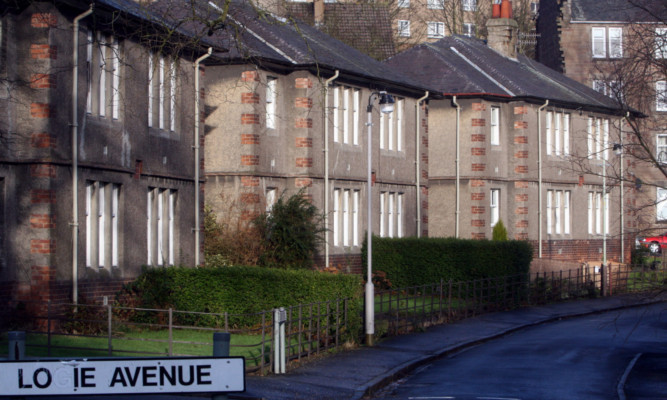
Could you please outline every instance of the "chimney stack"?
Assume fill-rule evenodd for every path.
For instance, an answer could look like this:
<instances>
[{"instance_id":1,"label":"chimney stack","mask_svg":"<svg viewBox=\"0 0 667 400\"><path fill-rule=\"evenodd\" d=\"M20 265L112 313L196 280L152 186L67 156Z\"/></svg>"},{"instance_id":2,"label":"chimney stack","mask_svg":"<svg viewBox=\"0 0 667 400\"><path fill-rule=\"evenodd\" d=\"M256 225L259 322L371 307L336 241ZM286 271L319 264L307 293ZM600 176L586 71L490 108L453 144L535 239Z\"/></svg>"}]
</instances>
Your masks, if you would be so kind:
<instances>
[{"instance_id":1,"label":"chimney stack","mask_svg":"<svg viewBox=\"0 0 667 400\"><path fill-rule=\"evenodd\" d=\"M517 52L518 25L516 21L512 19L512 6L510 0L493 0L492 11L492 18L487 21L487 30L488 34L487 39L488 46L508 58L516 58Z\"/></svg>"},{"instance_id":2,"label":"chimney stack","mask_svg":"<svg viewBox=\"0 0 667 400\"><path fill-rule=\"evenodd\" d=\"M315 0L313 1L314 13L314 20L315 26L319 26L323 24L324 22L324 9L325 5L324 4L324 0Z\"/></svg>"}]
</instances>

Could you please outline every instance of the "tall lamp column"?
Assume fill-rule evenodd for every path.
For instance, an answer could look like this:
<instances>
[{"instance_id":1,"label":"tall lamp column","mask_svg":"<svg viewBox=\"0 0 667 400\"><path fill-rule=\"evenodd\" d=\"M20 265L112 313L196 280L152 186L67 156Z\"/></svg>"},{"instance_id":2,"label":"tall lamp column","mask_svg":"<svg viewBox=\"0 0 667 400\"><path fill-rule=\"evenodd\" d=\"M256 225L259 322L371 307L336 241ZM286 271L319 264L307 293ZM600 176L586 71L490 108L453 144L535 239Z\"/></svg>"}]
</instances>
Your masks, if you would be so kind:
<instances>
[{"instance_id":1,"label":"tall lamp column","mask_svg":"<svg viewBox=\"0 0 667 400\"><path fill-rule=\"evenodd\" d=\"M372 280L372 113L374 101L379 98L380 112L387 114L393 112L394 104L394 99L384 91L374 92L369 96L369 100L367 108L367 272L365 290L365 323L366 345L373 346L374 326L374 288Z\"/></svg>"}]
</instances>

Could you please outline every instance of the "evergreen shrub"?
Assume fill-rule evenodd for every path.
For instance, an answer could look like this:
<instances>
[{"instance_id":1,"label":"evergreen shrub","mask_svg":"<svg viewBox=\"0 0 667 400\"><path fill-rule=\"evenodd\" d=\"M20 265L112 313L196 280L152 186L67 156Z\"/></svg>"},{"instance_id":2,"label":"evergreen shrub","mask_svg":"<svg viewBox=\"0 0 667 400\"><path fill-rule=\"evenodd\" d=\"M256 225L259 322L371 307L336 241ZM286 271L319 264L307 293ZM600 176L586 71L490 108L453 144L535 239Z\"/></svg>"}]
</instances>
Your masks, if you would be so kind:
<instances>
[{"instance_id":1,"label":"evergreen shrub","mask_svg":"<svg viewBox=\"0 0 667 400\"><path fill-rule=\"evenodd\" d=\"M223 267L191 268L184 267L146 268L136 280L126 286L118 297L122 306L131 301L133 307L154 308L213 313L244 314L229 320L230 325L235 328L250 327L261 322L261 317L254 314L276 308L340 299L351 298L352 316L356 315L362 301L362 286L361 277L354 275L338 275L308 270L286 270L241 266ZM204 315L174 313L175 324L190 325L222 326L222 319ZM155 314L135 313L128 318L145 322L154 322Z\"/></svg>"},{"instance_id":2,"label":"evergreen shrub","mask_svg":"<svg viewBox=\"0 0 667 400\"><path fill-rule=\"evenodd\" d=\"M495 277L510 276L528 273L533 253L531 245L525 241L503 241L473 240L449 238L382 238L373 236L373 272L383 271L394 288L435 283L441 280L463 281ZM361 249L364 266L367 258L367 249L365 241Z\"/></svg>"}]
</instances>

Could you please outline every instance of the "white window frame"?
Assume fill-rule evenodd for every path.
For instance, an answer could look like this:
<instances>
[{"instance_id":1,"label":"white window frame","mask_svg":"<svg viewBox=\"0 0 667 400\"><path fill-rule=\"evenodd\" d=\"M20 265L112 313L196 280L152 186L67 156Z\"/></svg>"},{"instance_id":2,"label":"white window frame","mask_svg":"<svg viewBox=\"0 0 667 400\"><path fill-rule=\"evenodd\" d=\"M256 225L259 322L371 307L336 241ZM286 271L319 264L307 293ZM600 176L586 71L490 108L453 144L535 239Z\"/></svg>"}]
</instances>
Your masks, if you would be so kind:
<instances>
[{"instance_id":1,"label":"white window frame","mask_svg":"<svg viewBox=\"0 0 667 400\"><path fill-rule=\"evenodd\" d=\"M464 23L463 26L463 35L470 37L476 37L476 25L472 23Z\"/></svg>"},{"instance_id":2,"label":"white window frame","mask_svg":"<svg viewBox=\"0 0 667 400\"><path fill-rule=\"evenodd\" d=\"M94 264L100 268L117 267L119 258L119 210L120 188L118 184L95 181L87 181L85 190L86 242L86 266L91 268Z\"/></svg>"},{"instance_id":3,"label":"white window frame","mask_svg":"<svg viewBox=\"0 0 667 400\"><path fill-rule=\"evenodd\" d=\"M409 8L410 6L410 0L398 0L398 7L401 8Z\"/></svg>"},{"instance_id":4,"label":"white window frame","mask_svg":"<svg viewBox=\"0 0 667 400\"><path fill-rule=\"evenodd\" d=\"M350 88L345 87L342 92L343 98L343 106L342 110L343 116L343 143L348 144L350 143L350 116L351 112L350 101Z\"/></svg>"},{"instance_id":5,"label":"white window frame","mask_svg":"<svg viewBox=\"0 0 667 400\"><path fill-rule=\"evenodd\" d=\"M592 58L607 58L606 45L606 29L603 27L591 27L592 51Z\"/></svg>"},{"instance_id":6,"label":"white window frame","mask_svg":"<svg viewBox=\"0 0 667 400\"><path fill-rule=\"evenodd\" d=\"M334 142L340 142L339 112L340 90L340 86L334 86L332 92L333 90L332 116L333 126Z\"/></svg>"},{"instance_id":7,"label":"white window frame","mask_svg":"<svg viewBox=\"0 0 667 400\"><path fill-rule=\"evenodd\" d=\"M552 225L553 225L552 221L553 211L553 199L554 195L553 190L548 190L547 192L546 209L546 218L547 234L550 234L549 235L553 233Z\"/></svg>"},{"instance_id":8,"label":"white window frame","mask_svg":"<svg viewBox=\"0 0 667 400\"><path fill-rule=\"evenodd\" d=\"M88 114L91 114L93 110L93 81L92 77L93 73L93 51L94 37L92 29L88 29L87 32L86 57L87 69L87 91L86 110Z\"/></svg>"},{"instance_id":9,"label":"white window frame","mask_svg":"<svg viewBox=\"0 0 667 400\"><path fill-rule=\"evenodd\" d=\"M163 130L164 128L164 121L165 117L164 113L165 95L165 60L163 55L160 55L158 62L158 129Z\"/></svg>"},{"instance_id":10,"label":"white window frame","mask_svg":"<svg viewBox=\"0 0 667 400\"><path fill-rule=\"evenodd\" d=\"M602 234L602 193L600 192L595 192L595 233L598 234Z\"/></svg>"},{"instance_id":11,"label":"white window frame","mask_svg":"<svg viewBox=\"0 0 667 400\"><path fill-rule=\"evenodd\" d=\"M427 0L427 8L430 9L444 9L444 1L446 0Z\"/></svg>"},{"instance_id":12,"label":"white window frame","mask_svg":"<svg viewBox=\"0 0 667 400\"><path fill-rule=\"evenodd\" d=\"M359 190L354 190L352 196L352 237L353 235L352 242L353 246L359 246L360 243L359 238L359 218L360 198L360 194Z\"/></svg>"},{"instance_id":13,"label":"white window frame","mask_svg":"<svg viewBox=\"0 0 667 400\"><path fill-rule=\"evenodd\" d=\"M380 237L386 237L386 216L385 205L387 194L387 192L381 192L380 195Z\"/></svg>"},{"instance_id":14,"label":"white window frame","mask_svg":"<svg viewBox=\"0 0 667 400\"><path fill-rule=\"evenodd\" d=\"M561 152L561 133L562 113L555 113L554 116L555 117L554 122L554 152L556 156L560 156Z\"/></svg>"},{"instance_id":15,"label":"white window frame","mask_svg":"<svg viewBox=\"0 0 667 400\"><path fill-rule=\"evenodd\" d=\"M352 129L353 135L353 145L359 145L359 129L360 107L360 89L354 89L353 92L353 111L352 109L353 115L353 125Z\"/></svg>"},{"instance_id":16,"label":"white window frame","mask_svg":"<svg viewBox=\"0 0 667 400\"><path fill-rule=\"evenodd\" d=\"M658 187L656 190L656 221L667 221L667 189Z\"/></svg>"},{"instance_id":17,"label":"white window frame","mask_svg":"<svg viewBox=\"0 0 667 400\"><path fill-rule=\"evenodd\" d=\"M278 78L271 76L267 76L266 93L266 129L276 129L276 120L277 98L277 82Z\"/></svg>"},{"instance_id":18,"label":"white window frame","mask_svg":"<svg viewBox=\"0 0 667 400\"><path fill-rule=\"evenodd\" d=\"M176 224L175 217L177 215L176 206L178 191L174 189L170 189L154 187L149 187L147 191L147 259L148 265L156 265L161 266L166 265L171 266L175 264Z\"/></svg>"},{"instance_id":19,"label":"white window frame","mask_svg":"<svg viewBox=\"0 0 667 400\"><path fill-rule=\"evenodd\" d=\"M111 105L112 119L119 120L120 108L120 50L118 41L116 37L112 37L111 40L112 44L110 49L111 53L111 69L110 73L112 74L111 78Z\"/></svg>"},{"instance_id":20,"label":"white window frame","mask_svg":"<svg viewBox=\"0 0 667 400\"><path fill-rule=\"evenodd\" d=\"M171 60L169 68L169 75L170 79L169 90L169 130L173 133L176 129L176 91L177 69L176 60Z\"/></svg>"},{"instance_id":21,"label":"white window frame","mask_svg":"<svg viewBox=\"0 0 667 400\"><path fill-rule=\"evenodd\" d=\"M403 229L403 199L404 193L397 193L396 212L396 237L402 238L404 236Z\"/></svg>"},{"instance_id":22,"label":"white window frame","mask_svg":"<svg viewBox=\"0 0 667 400\"><path fill-rule=\"evenodd\" d=\"M398 36L401 37L409 37L411 36L410 27L410 21L408 20L399 20L397 21L398 29Z\"/></svg>"},{"instance_id":23,"label":"white window frame","mask_svg":"<svg viewBox=\"0 0 667 400\"><path fill-rule=\"evenodd\" d=\"M667 28L655 28L655 59L663 59L667 58Z\"/></svg>"},{"instance_id":24,"label":"white window frame","mask_svg":"<svg viewBox=\"0 0 667 400\"><path fill-rule=\"evenodd\" d=\"M155 65L154 61L155 55L153 52L149 52L148 57L148 94L147 92L148 100L148 128L153 127L154 107L154 85Z\"/></svg>"},{"instance_id":25,"label":"white window frame","mask_svg":"<svg viewBox=\"0 0 667 400\"><path fill-rule=\"evenodd\" d=\"M571 234L571 215L570 211L571 207L571 191L564 191L563 212L563 224L564 222L563 231L564 234Z\"/></svg>"},{"instance_id":26,"label":"white window frame","mask_svg":"<svg viewBox=\"0 0 667 400\"><path fill-rule=\"evenodd\" d=\"M443 38L445 34L444 33L445 27L444 22L434 21L429 21L427 24L427 37L430 38Z\"/></svg>"},{"instance_id":27,"label":"white window frame","mask_svg":"<svg viewBox=\"0 0 667 400\"><path fill-rule=\"evenodd\" d=\"M493 227L496 225L500 218L500 189L490 189L490 226Z\"/></svg>"},{"instance_id":28,"label":"white window frame","mask_svg":"<svg viewBox=\"0 0 667 400\"><path fill-rule=\"evenodd\" d=\"M395 193L389 193L387 197L388 203L386 210L387 216L387 237L394 237L394 229L395 207Z\"/></svg>"},{"instance_id":29,"label":"white window frame","mask_svg":"<svg viewBox=\"0 0 667 400\"><path fill-rule=\"evenodd\" d=\"M562 191L555 191L554 202L554 210L555 234L560 235L562 231L561 201Z\"/></svg>"},{"instance_id":30,"label":"white window frame","mask_svg":"<svg viewBox=\"0 0 667 400\"><path fill-rule=\"evenodd\" d=\"M386 134L386 130L385 126L386 122L386 114L384 113L380 113L380 125L379 129L380 147L382 149L386 149L386 146L387 140L385 136Z\"/></svg>"},{"instance_id":31,"label":"white window frame","mask_svg":"<svg viewBox=\"0 0 667 400\"><path fill-rule=\"evenodd\" d=\"M667 162L667 134L656 134L656 157L657 161L663 164Z\"/></svg>"},{"instance_id":32,"label":"white window frame","mask_svg":"<svg viewBox=\"0 0 667 400\"><path fill-rule=\"evenodd\" d=\"M491 109L490 135L490 145L500 145L500 107L496 106L492 106Z\"/></svg>"},{"instance_id":33,"label":"white window frame","mask_svg":"<svg viewBox=\"0 0 667 400\"><path fill-rule=\"evenodd\" d=\"M397 99L395 103L396 119L396 151L403 151L403 123L404 99Z\"/></svg>"},{"instance_id":34,"label":"white window frame","mask_svg":"<svg viewBox=\"0 0 667 400\"><path fill-rule=\"evenodd\" d=\"M477 10L477 1L475 0L462 0L462 7L463 11L468 11L473 12Z\"/></svg>"},{"instance_id":35,"label":"white window frame","mask_svg":"<svg viewBox=\"0 0 667 400\"><path fill-rule=\"evenodd\" d=\"M351 213L350 206L350 190L345 190L341 193L343 194L342 209L342 216L343 222L342 226L343 240L343 246L350 246L350 217Z\"/></svg>"},{"instance_id":36,"label":"white window frame","mask_svg":"<svg viewBox=\"0 0 667 400\"><path fill-rule=\"evenodd\" d=\"M623 35L622 28L618 27L609 27L608 30L609 52L609 58L623 58Z\"/></svg>"},{"instance_id":37,"label":"white window frame","mask_svg":"<svg viewBox=\"0 0 667 400\"><path fill-rule=\"evenodd\" d=\"M587 133L588 159L592 159L593 158L594 150L593 151L594 147L593 126L594 118L589 116L588 118L587 127Z\"/></svg>"},{"instance_id":38,"label":"white window frame","mask_svg":"<svg viewBox=\"0 0 667 400\"><path fill-rule=\"evenodd\" d=\"M338 247L340 242L339 238L341 234L340 231L340 218L341 210L340 205L341 189L334 189L333 214L333 245Z\"/></svg>"},{"instance_id":39,"label":"white window frame","mask_svg":"<svg viewBox=\"0 0 667 400\"><path fill-rule=\"evenodd\" d=\"M667 81L656 81L656 111L662 112L667 111Z\"/></svg>"},{"instance_id":40,"label":"white window frame","mask_svg":"<svg viewBox=\"0 0 667 400\"><path fill-rule=\"evenodd\" d=\"M563 155L567 156L570 154L569 141L570 134L570 130L571 114L565 112L563 115L562 135Z\"/></svg>"},{"instance_id":41,"label":"white window frame","mask_svg":"<svg viewBox=\"0 0 667 400\"><path fill-rule=\"evenodd\" d=\"M106 48L106 37L99 32L97 34L98 39L99 63L99 71L98 94L98 114L101 118L106 116Z\"/></svg>"},{"instance_id":42,"label":"white window frame","mask_svg":"<svg viewBox=\"0 0 667 400\"><path fill-rule=\"evenodd\" d=\"M594 232L594 192L588 192L588 232L591 236Z\"/></svg>"},{"instance_id":43,"label":"white window frame","mask_svg":"<svg viewBox=\"0 0 667 400\"><path fill-rule=\"evenodd\" d=\"M270 214L275 203L277 198L277 189L278 188L268 187L265 192L265 209L267 214Z\"/></svg>"},{"instance_id":44,"label":"white window frame","mask_svg":"<svg viewBox=\"0 0 667 400\"><path fill-rule=\"evenodd\" d=\"M602 130L602 122L600 118L596 118L595 123L595 148L596 152L595 157L597 159L602 159L602 144L603 140L602 135L603 135Z\"/></svg>"},{"instance_id":45,"label":"white window frame","mask_svg":"<svg viewBox=\"0 0 667 400\"><path fill-rule=\"evenodd\" d=\"M545 142L546 140L546 155L552 155L553 139L553 116L554 112L548 111L546 114L545 129L546 137Z\"/></svg>"}]
</instances>

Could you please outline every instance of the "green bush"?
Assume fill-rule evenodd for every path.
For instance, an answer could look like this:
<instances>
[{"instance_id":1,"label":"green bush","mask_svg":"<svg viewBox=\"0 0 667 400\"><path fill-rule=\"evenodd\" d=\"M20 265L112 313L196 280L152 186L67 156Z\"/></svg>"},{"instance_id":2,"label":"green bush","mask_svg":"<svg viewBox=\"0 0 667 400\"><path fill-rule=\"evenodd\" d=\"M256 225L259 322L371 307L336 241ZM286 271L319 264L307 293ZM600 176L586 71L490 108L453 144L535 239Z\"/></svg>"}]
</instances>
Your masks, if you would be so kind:
<instances>
[{"instance_id":1,"label":"green bush","mask_svg":"<svg viewBox=\"0 0 667 400\"><path fill-rule=\"evenodd\" d=\"M181 267L146 269L136 280L125 287L119 297L122 306L131 301L133 307L158 308L172 308L176 310L217 313L244 314L230 320L232 327L249 327L261 322L261 317L252 314L276 308L339 299L352 298L351 307L360 307L362 286L360 277L355 275L339 275L307 270L286 270L251 267L233 266L227 267L189 268ZM176 313L174 317L177 324L190 325L221 325L219 318L202 315ZM153 323L154 314L139 314L135 313L127 318Z\"/></svg>"},{"instance_id":2,"label":"green bush","mask_svg":"<svg viewBox=\"0 0 667 400\"><path fill-rule=\"evenodd\" d=\"M384 272L394 288L435 283L444 280L462 281L522 274L528 274L533 252L530 243L523 241L502 241L472 240L449 238L385 238L373 237L373 270ZM365 265L367 251L365 241L362 248L362 257Z\"/></svg>"},{"instance_id":3,"label":"green bush","mask_svg":"<svg viewBox=\"0 0 667 400\"><path fill-rule=\"evenodd\" d=\"M304 195L304 189L287 198L282 194L272 207L270 213L263 213L254 220L254 224L257 228L264 244L264 250L260 256L258 264L267 267L293 269L312 268L315 254L318 246L324 239L323 234L326 230L322 225L323 217L318 210Z\"/></svg>"},{"instance_id":4,"label":"green bush","mask_svg":"<svg viewBox=\"0 0 667 400\"><path fill-rule=\"evenodd\" d=\"M492 232L492 240L495 241L507 241L508 239L508 234L506 229L501 219L500 218L494 226Z\"/></svg>"}]
</instances>

